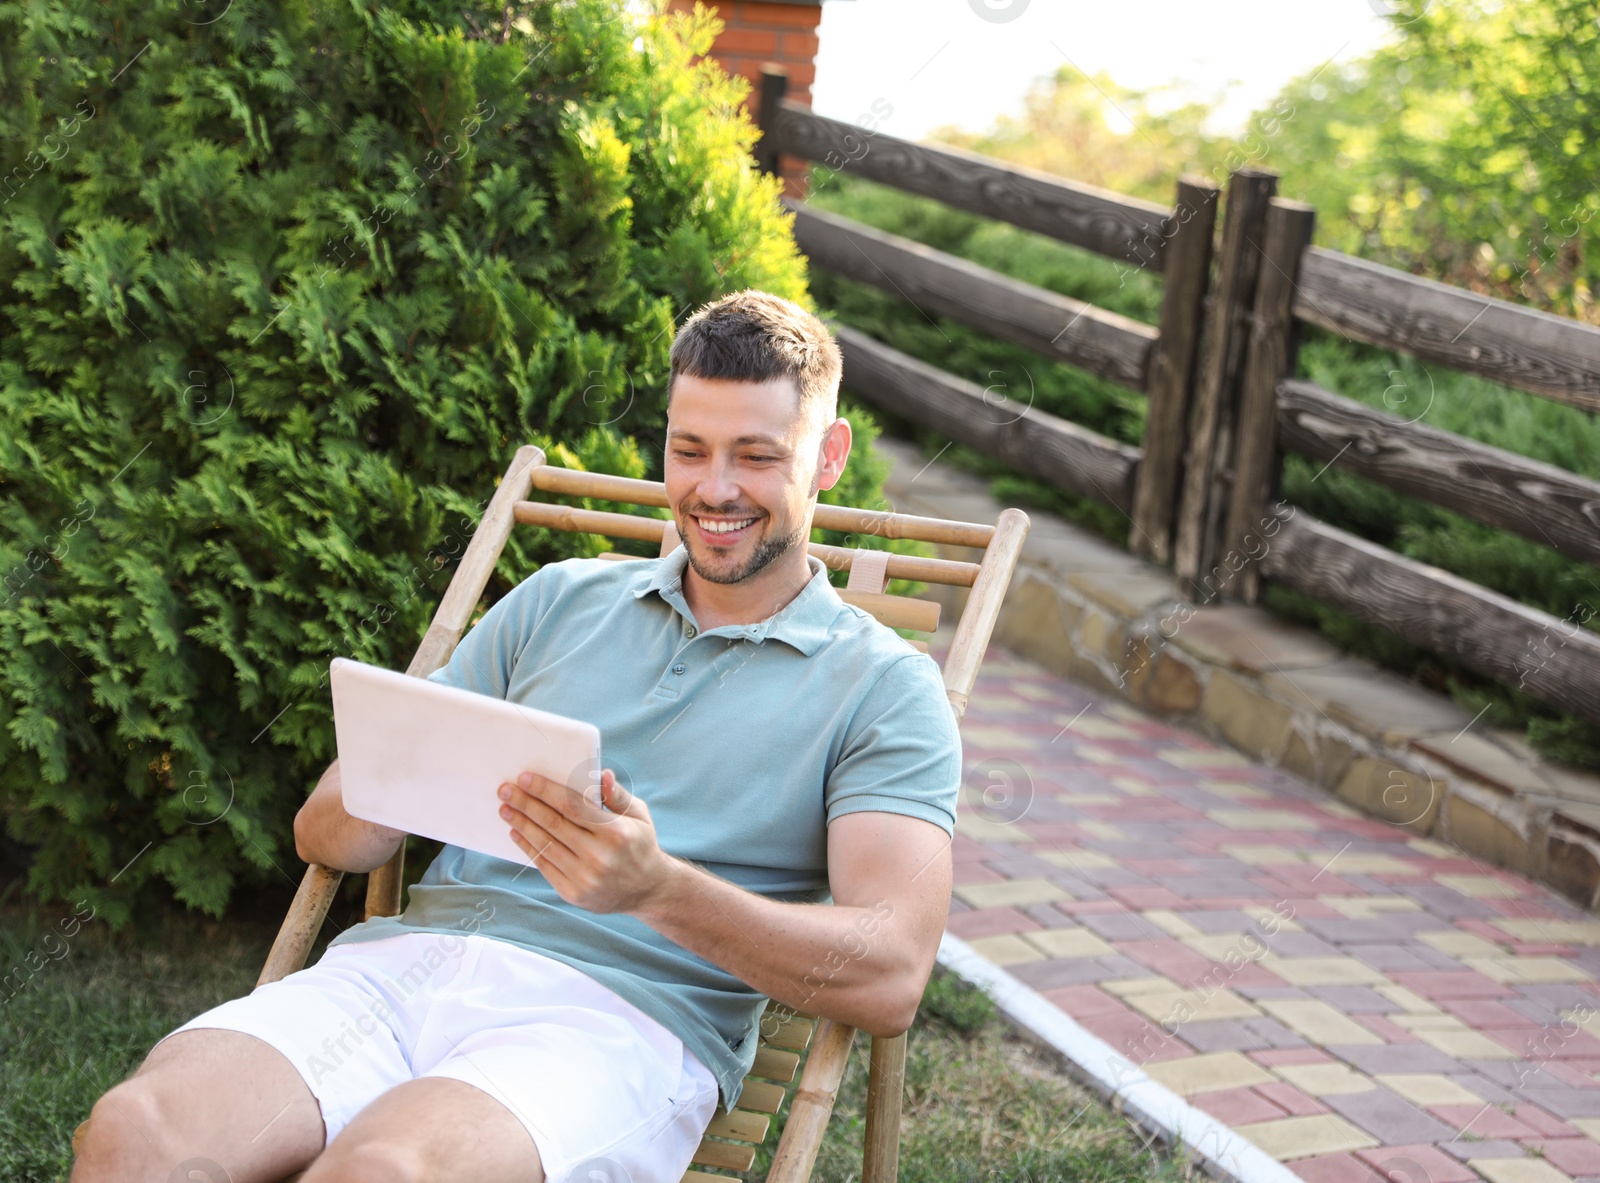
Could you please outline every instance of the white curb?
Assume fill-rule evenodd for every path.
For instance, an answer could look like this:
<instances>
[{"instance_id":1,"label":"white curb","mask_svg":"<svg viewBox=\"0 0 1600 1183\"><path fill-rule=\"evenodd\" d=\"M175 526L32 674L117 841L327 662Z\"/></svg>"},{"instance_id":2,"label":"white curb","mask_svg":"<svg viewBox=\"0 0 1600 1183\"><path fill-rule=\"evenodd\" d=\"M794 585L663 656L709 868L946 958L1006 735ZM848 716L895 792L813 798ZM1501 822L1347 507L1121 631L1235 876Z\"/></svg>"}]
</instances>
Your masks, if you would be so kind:
<instances>
[{"instance_id":1,"label":"white curb","mask_svg":"<svg viewBox=\"0 0 1600 1183\"><path fill-rule=\"evenodd\" d=\"M1212 1172L1240 1183L1305 1183L1298 1175L1218 1120L1193 1107L1022 982L975 951L969 944L947 932L941 940L938 964L989 993L1007 1018L1056 1050L1078 1069L1089 1087L1145 1128L1174 1146L1187 1148Z\"/></svg>"}]
</instances>

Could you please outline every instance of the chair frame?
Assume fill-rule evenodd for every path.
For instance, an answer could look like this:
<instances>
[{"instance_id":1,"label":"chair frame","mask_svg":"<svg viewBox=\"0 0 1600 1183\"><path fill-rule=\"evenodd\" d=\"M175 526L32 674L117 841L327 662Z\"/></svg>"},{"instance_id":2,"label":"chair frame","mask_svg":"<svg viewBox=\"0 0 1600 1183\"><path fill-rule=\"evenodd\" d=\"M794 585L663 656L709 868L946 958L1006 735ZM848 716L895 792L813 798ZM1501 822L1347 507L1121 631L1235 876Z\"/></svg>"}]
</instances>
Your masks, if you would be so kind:
<instances>
[{"instance_id":1,"label":"chair frame","mask_svg":"<svg viewBox=\"0 0 1600 1183\"><path fill-rule=\"evenodd\" d=\"M665 508L667 501L662 483L549 467L541 448L521 446L489 503L406 673L423 678L446 664L470 622L515 523L660 542L671 524L663 519L580 509L527 500L531 490ZM819 504L814 519L815 527L983 549L981 563L890 555L886 576L970 588L942 670L946 694L957 719L962 718L1030 523L1026 513L1006 508L992 526ZM846 1067L855 1029L822 1017L811 1032L783 1022L778 1045L800 1051L812 1045L767 1177L769 1183L802 1183L810 1178ZM905 1034L871 1041L862 1183L896 1183L906 1046ZM303 967L345 873L313 863L307 869L257 983L274 982ZM937 604L868 592L845 592L843 597L864 607L888 625L930 632L937 623ZM404 842L390 861L368 875L365 916L392 916L401 911ZM698 1165L747 1170L755 1150L707 1139L695 1160ZM772 1040L763 1038L763 1052L776 1067L752 1073L791 1081L799 1057L792 1051L771 1055ZM811 543L808 550L833 569L849 570L857 550ZM691 1170L684 1179L703 1183L727 1177ZM709 1132L748 1141L748 1136L717 1125ZM737 1108L728 1117L754 1117Z\"/></svg>"}]
</instances>

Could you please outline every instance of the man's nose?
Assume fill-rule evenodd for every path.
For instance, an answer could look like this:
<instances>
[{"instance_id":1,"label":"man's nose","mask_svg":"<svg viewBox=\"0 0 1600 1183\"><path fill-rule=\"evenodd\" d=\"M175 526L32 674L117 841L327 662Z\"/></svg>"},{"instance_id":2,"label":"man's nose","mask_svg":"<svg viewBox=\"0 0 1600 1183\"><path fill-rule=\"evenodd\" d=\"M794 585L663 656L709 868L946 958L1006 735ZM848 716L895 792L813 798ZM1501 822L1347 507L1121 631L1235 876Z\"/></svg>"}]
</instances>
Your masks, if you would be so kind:
<instances>
[{"instance_id":1,"label":"man's nose","mask_svg":"<svg viewBox=\"0 0 1600 1183\"><path fill-rule=\"evenodd\" d=\"M735 503L740 499L741 491L730 461L719 457L713 457L696 489L697 495L707 506L718 507Z\"/></svg>"}]
</instances>

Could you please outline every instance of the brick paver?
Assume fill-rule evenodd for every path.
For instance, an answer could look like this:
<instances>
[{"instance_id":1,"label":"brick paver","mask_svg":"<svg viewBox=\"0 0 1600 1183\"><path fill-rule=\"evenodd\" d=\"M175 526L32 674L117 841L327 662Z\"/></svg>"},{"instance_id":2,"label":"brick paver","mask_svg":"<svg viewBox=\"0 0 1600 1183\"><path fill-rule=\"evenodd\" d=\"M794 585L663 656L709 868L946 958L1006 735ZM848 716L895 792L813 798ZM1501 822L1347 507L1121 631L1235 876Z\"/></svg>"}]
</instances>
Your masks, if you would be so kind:
<instances>
[{"instance_id":1,"label":"brick paver","mask_svg":"<svg viewBox=\"0 0 1600 1183\"><path fill-rule=\"evenodd\" d=\"M1308 1180L1427 1179L1434 1183L1556 1183L1600 1177L1600 920L1535 882L1360 815L1316 787L1045 672L992 647L963 725L967 774L954 849L957 876L949 929L1201 1109L1241 1131Z\"/></svg>"}]
</instances>

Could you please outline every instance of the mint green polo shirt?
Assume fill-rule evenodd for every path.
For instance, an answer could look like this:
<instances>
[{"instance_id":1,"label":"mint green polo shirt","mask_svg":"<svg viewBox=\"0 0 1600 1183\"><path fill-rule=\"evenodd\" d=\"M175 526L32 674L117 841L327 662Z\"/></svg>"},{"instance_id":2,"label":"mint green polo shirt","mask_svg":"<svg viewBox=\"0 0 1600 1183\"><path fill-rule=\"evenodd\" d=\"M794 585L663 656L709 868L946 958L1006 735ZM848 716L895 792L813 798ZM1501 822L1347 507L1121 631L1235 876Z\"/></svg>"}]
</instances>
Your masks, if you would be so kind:
<instances>
[{"instance_id":1,"label":"mint green polo shirt","mask_svg":"<svg viewBox=\"0 0 1600 1183\"><path fill-rule=\"evenodd\" d=\"M815 557L810 580L789 605L762 622L700 630L682 594L686 554L682 546L663 559L636 561L570 560L545 566L494 605L469 632L434 681L586 720L601 731L602 763L649 806L663 849L747 890L781 901L828 902L827 823L848 813L876 811L907 815L952 831L961 765L959 736L936 663L865 612L842 601ZM404 913L352 926L333 945L412 932L458 934L465 928L545 954L591 976L673 1032L716 1075L724 1102L731 1108L755 1056L762 994L626 914L595 914L564 902L537 870L448 845L411 890Z\"/></svg>"}]
</instances>

